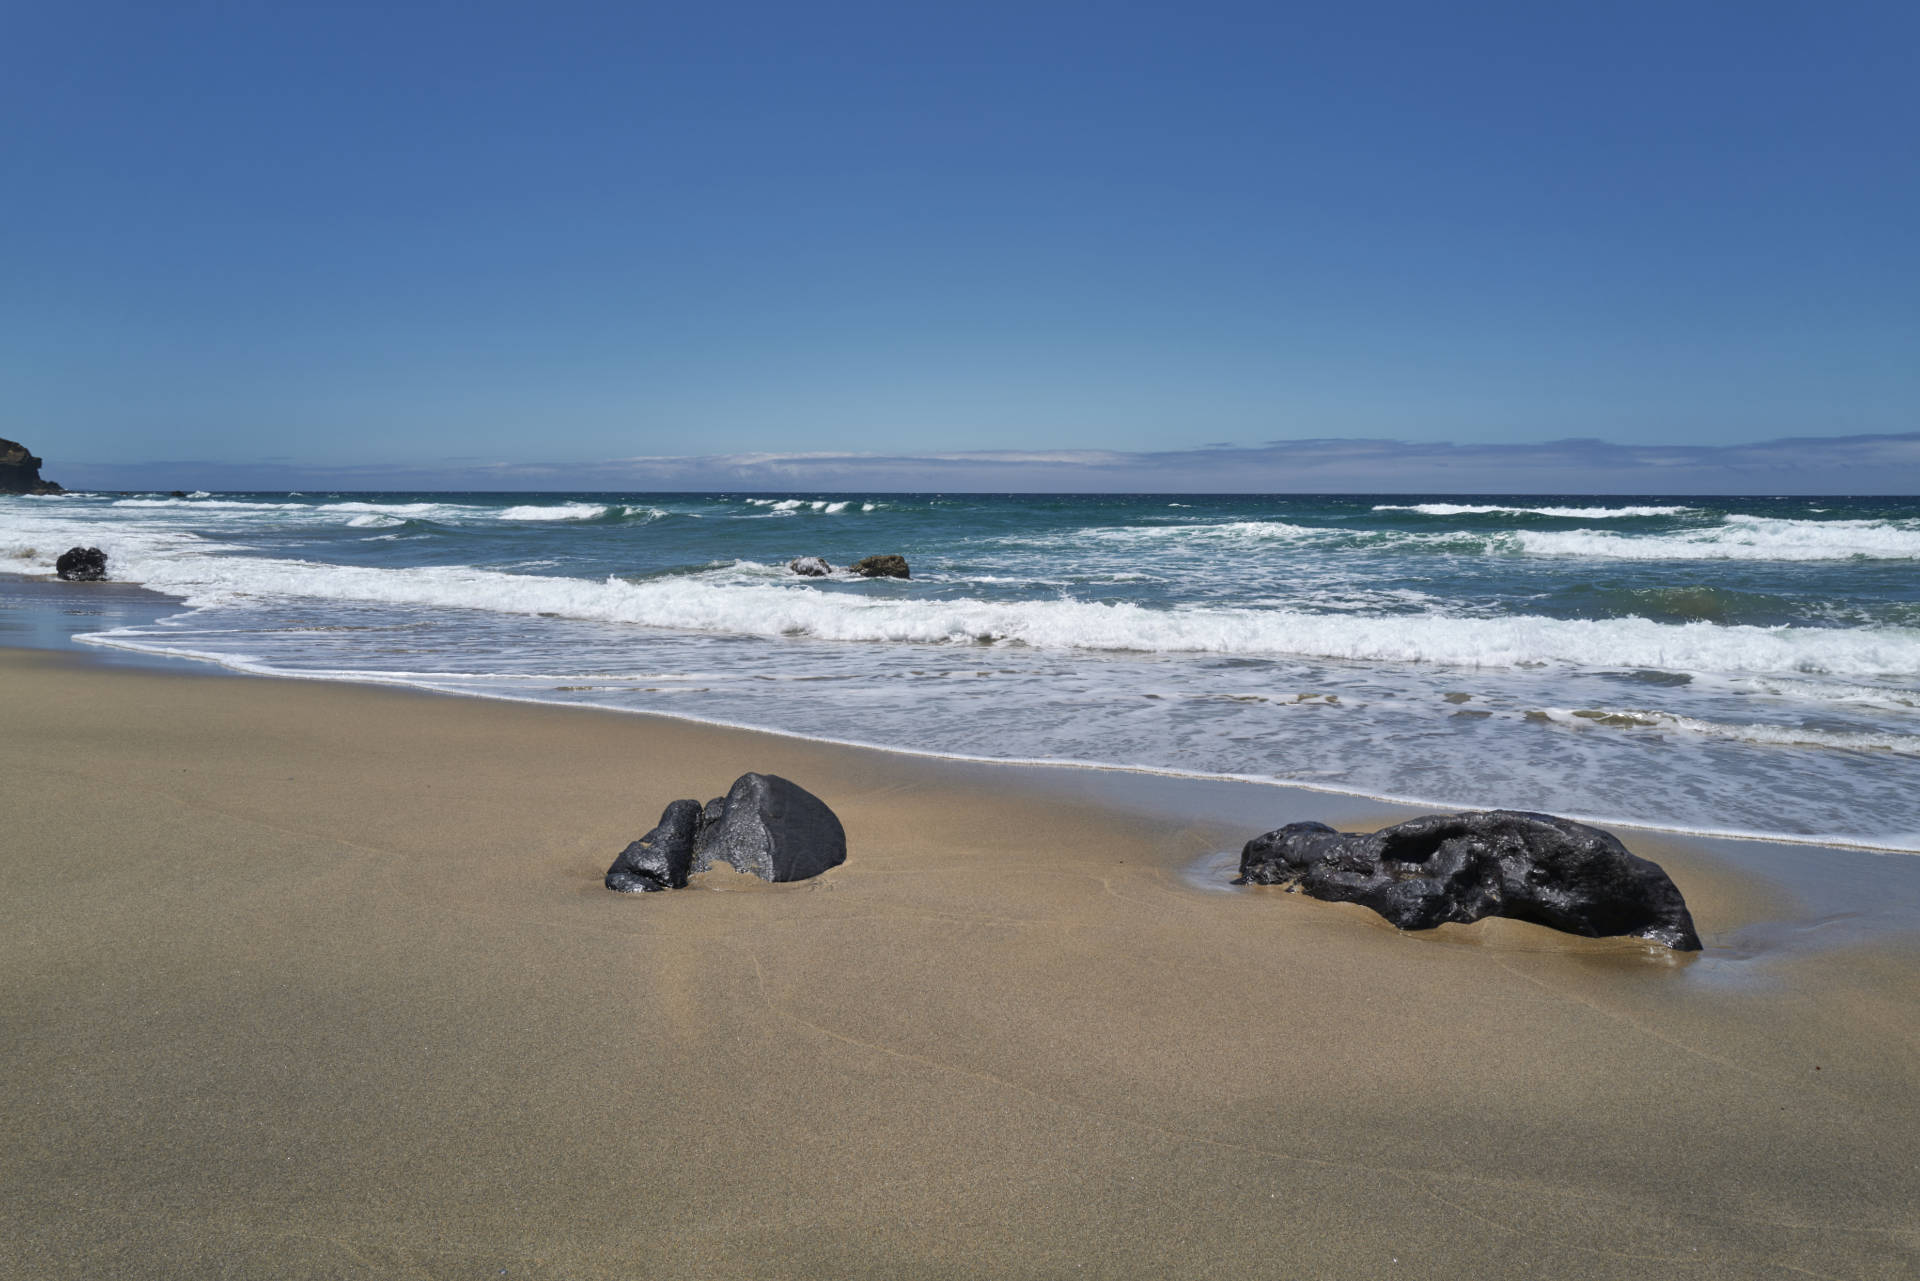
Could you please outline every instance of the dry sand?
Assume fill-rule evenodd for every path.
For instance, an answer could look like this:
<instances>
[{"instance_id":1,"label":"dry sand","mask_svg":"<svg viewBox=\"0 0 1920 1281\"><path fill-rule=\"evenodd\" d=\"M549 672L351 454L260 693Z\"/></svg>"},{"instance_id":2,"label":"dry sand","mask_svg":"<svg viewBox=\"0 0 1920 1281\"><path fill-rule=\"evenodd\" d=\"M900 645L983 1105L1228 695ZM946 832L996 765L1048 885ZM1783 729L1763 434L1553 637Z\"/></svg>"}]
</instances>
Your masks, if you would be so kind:
<instances>
[{"instance_id":1,"label":"dry sand","mask_svg":"<svg viewBox=\"0 0 1920 1281\"><path fill-rule=\"evenodd\" d=\"M1583 941L1508 922L1401 935L1362 909L1264 890L1206 892L1182 869L1254 830L1095 802L1058 772L974 767L622 714L461 700L355 686L110 670L65 655L0 652L1 956L0 1276L65 1277L1910 1277L1920 1272L1920 953L1901 931L1840 947L1755 947L1795 904L1682 843L1654 849L1690 899L1710 950L1691 960L1633 943ZM850 861L816 882L774 888L721 869L680 893L619 897L599 887L607 862L673 798L713 796L747 768L785 774L830 801L849 831ZM1273 789L1273 824L1326 811L1326 799Z\"/></svg>"}]
</instances>

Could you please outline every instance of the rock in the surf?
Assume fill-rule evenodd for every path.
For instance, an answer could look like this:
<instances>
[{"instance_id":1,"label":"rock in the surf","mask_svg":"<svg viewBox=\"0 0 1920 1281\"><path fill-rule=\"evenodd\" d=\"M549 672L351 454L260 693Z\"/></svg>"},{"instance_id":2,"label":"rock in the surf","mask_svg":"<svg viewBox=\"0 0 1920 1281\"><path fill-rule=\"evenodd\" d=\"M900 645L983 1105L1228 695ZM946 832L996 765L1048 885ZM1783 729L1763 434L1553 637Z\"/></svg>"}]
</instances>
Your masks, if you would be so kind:
<instances>
[{"instance_id":1,"label":"rock in the surf","mask_svg":"<svg viewBox=\"0 0 1920 1281\"><path fill-rule=\"evenodd\" d=\"M910 577L908 564L904 557L896 554L886 554L866 557L854 563L850 568L856 573L867 578L884 577L906 579Z\"/></svg>"},{"instance_id":2,"label":"rock in the surf","mask_svg":"<svg viewBox=\"0 0 1920 1281\"><path fill-rule=\"evenodd\" d=\"M693 863L694 847L703 818L700 804L691 800L677 800L667 806L655 828L625 848L610 867L605 878L606 888L622 892L651 892L685 887Z\"/></svg>"},{"instance_id":3,"label":"rock in the surf","mask_svg":"<svg viewBox=\"0 0 1920 1281\"><path fill-rule=\"evenodd\" d=\"M1252 884L1283 885L1323 900L1361 903L1402 929L1426 929L1448 922L1467 923L1497 914L1590 937L1633 936L1686 952L1702 947L1682 895L1659 865L1632 854L1610 833L1558 817L1514 810L1425 816L1371 833L1342 833L1317 822L1294 823L1248 841L1241 854L1241 879Z\"/></svg>"},{"instance_id":4,"label":"rock in the surf","mask_svg":"<svg viewBox=\"0 0 1920 1281\"><path fill-rule=\"evenodd\" d=\"M821 557L810 556L796 558L790 561L789 568L794 574L811 577L821 577L830 575L832 571L831 565Z\"/></svg>"},{"instance_id":5,"label":"rock in the surf","mask_svg":"<svg viewBox=\"0 0 1920 1281\"><path fill-rule=\"evenodd\" d=\"M749 772L736 780L723 802L718 820L703 824L696 845L694 872L705 871L718 861L771 882L784 882L810 878L844 862L846 855L845 833L840 822L827 805L804 788L777 776Z\"/></svg>"},{"instance_id":6,"label":"rock in the surf","mask_svg":"<svg viewBox=\"0 0 1920 1281\"><path fill-rule=\"evenodd\" d=\"M74 547L59 555L56 562L56 574L60 579L68 581L99 581L107 579L107 556L100 548Z\"/></svg>"},{"instance_id":7,"label":"rock in the surf","mask_svg":"<svg viewBox=\"0 0 1920 1281\"><path fill-rule=\"evenodd\" d=\"M623 892L651 892L685 887L691 874L709 870L718 861L773 883L811 878L845 861L846 845L843 826L825 803L799 786L778 776L750 773L739 777L725 797L715 798L704 807L692 799L669 803L656 827L622 851L605 875L606 888Z\"/></svg>"}]
</instances>

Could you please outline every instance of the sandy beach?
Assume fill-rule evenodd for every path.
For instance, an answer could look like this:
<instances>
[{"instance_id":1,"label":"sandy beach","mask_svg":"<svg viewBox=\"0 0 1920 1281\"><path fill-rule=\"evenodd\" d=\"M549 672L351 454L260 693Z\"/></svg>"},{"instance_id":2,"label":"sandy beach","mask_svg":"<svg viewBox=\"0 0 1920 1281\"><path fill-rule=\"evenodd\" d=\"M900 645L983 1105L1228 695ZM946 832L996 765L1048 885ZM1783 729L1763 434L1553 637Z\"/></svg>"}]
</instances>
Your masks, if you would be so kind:
<instances>
[{"instance_id":1,"label":"sandy beach","mask_svg":"<svg viewBox=\"0 0 1920 1281\"><path fill-rule=\"evenodd\" d=\"M1707 843L1622 834L1681 885L1708 945L1697 958L1506 922L1402 935L1360 908L1198 883L1195 862L1295 818L1397 819L1387 807L1269 787L1217 807L1153 802L1155 783L1072 771L973 766L634 715L441 697L365 686L113 668L59 652L0 650L5 1071L0 1074L0 1275L27 1278L184 1277L1912 1277L1920 1266L1920 946L1910 928L1829 929L1913 888L1905 857L1831 853L1856 906L1815 906L1789 882L1736 867ZM849 861L816 882L771 887L721 868L682 893L627 897L600 887L607 862L675 797L712 797L747 769L785 774L831 803L848 829Z\"/></svg>"}]
</instances>

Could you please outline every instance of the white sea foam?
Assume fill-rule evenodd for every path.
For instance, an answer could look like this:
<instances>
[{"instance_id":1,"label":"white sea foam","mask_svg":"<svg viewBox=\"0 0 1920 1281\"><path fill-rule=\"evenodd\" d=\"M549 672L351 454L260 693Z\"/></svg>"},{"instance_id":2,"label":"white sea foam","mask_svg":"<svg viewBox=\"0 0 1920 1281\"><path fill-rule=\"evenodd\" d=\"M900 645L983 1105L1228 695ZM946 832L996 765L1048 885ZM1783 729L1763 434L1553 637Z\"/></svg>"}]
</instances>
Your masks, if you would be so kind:
<instances>
[{"instance_id":1,"label":"white sea foam","mask_svg":"<svg viewBox=\"0 0 1920 1281\"><path fill-rule=\"evenodd\" d=\"M1349 531L1322 529L1273 520L1243 520L1205 524L1185 524L1097 527L1080 531L1084 537L1098 541L1140 543L1212 541L1231 542L1298 542L1332 537L1351 538Z\"/></svg>"},{"instance_id":2,"label":"white sea foam","mask_svg":"<svg viewBox=\"0 0 1920 1281\"><path fill-rule=\"evenodd\" d=\"M1906 713L1920 708L1920 689L1826 681L1809 681L1783 677L1735 677L1728 682L1730 687L1746 693L1880 709Z\"/></svg>"},{"instance_id":3,"label":"white sea foam","mask_svg":"<svg viewBox=\"0 0 1920 1281\"><path fill-rule=\"evenodd\" d=\"M309 510L321 515L362 514L382 515L410 519L454 520L484 510L458 504L429 502L385 503L358 501L339 501L309 508L302 505L291 505L291 510Z\"/></svg>"},{"instance_id":4,"label":"white sea foam","mask_svg":"<svg viewBox=\"0 0 1920 1281\"><path fill-rule=\"evenodd\" d=\"M1402 511L1438 516L1489 514L1539 515L1559 518L1596 520L1667 516L1687 513L1698 509L1682 506L1573 507L1531 507L1496 505L1467 505L1440 503L1407 505L1375 505L1373 511Z\"/></svg>"},{"instance_id":5,"label":"white sea foam","mask_svg":"<svg viewBox=\"0 0 1920 1281\"><path fill-rule=\"evenodd\" d=\"M1906 755L1920 755L1920 736L1888 732L1843 731L1765 723L1727 723L1653 709L1552 709L1543 709L1542 715L1556 723L1582 729L1655 729L1764 746L1821 748L1860 751L1883 751Z\"/></svg>"},{"instance_id":6,"label":"white sea foam","mask_svg":"<svg viewBox=\"0 0 1920 1281\"><path fill-rule=\"evenodd\" d=\"M509 507L497 513L497 519L504 521L524 522L539 521L577 521L598 519L608 514L610 508L604 505L580 503L567 503L555 505L526 505Z\"/></svg>"},{"instance_id":7,"label":"white sea foam","mask_svg":"<svg viewBox=\"0 0 1920 1281\"><path fill-rule=\"evenodd\" d=\"M183 497L122 497L112 502L111 507L136 511L178 511L191 519L215 522L253 515L281 520L298 514L329 522L348 516L348 524L358 524L352 517L396 517L400 519L458 519L463 515L477 515L485 510L452 503L366 503L362 501L341 501L337 503L264 503L231 497L214 497L210 499L187 499Z\"/></svg>"},{"instance_id":8,"label":"white sea foam","mask_svg":"<svg viewBox=\"0 0 1920 1281\"><path fill-rule=\"evenodd\" d=\"M108 554L113 577L138 581L141 566L166 564L176 560L191 564L208 558L206 554L241 550L185 530L128 520L103 522L76 511L44 508L26 514L26 520L0 518L0 553L29 561L31 572L52 573L58 552L74 545L97 546Z\"/></svg>"},{"instance_id":9,"label":"white sea foam","mask_svg":"<svg viewBox=\"0 0 1920 1281\"><path fill-rule=\"evenodd\" d=\"M321 503L277 502L233 499L129 498L112 502L114 508L161 513L174 509L196 520L214 522L254 516L294 522L303 517L329 524L344 519L349 526L366 527L378 524L377 518L430 520L449 524L505 522L586 521L602 518L615 509L606 505L579 502L517 505L502 509L450 502L376 502L349 500ZM624 515L658 517L665 514L662 510L644 506L624 506Z\"/></svg>"},{"instance_id":10,"label":"white sea foam","mask_svg":"<svg viewBox=\"0 0 1920 1281\"><path fill-rule=\"evenodd\" d=\"M745 503L754 506L765 507L779 513L793 513L807 510L829 514L838 514L848 510L853 500L820 500L748 498ZM867 502L862 504L861 511L874 511L877 504Z\"/></svg>"},{"instance_id":11,"label":"white sea foam","mask_svg":"<svg viewBox=\"0 0 1920 1281\"><path fill-rule=\"evenodd\" d=\"M1631 560L1746 560L1805 561L1920 558L1920 522L1908 520L1811 521L1735 515L1716 526L1654 535L1631 535L1610 531L1519 531L1510 535L1526 553L1547 556L1575 556Z\"/></svg>"},{"instance_id":12,"label":"white sea foam","mask_svg":"<svg viewBox=\"0 0 1920 1281\"><path fill-rule=\"evenodd\" d=\"M1093 530L1054 507L976 522L971 500L892 502L949 521L887 534L925 570L911 584L799 580L783 567L795 549L776 525L674 522L622 549L593 512L640 522L665 513L594 496L318 498L304 503L277 495L114 504L109 496L1 504L0 565L40 573L65 546L101 545L115 574L205 605L112 640L249 668L643 709L961 754L1081 760L1269 778L1457 804L1495 803L1693 826L1711 822L1782 835L1861 831L1880 842L1912 826L1901 804L1920 738L1920 636L1886 567L1754 570L1756 609L1831 626L1776 627L1512 616L1540 592L1600 575L1636 588L1670 581L1670 568L1583 569L1579 557L1615 555L1623 544L1691 564L1729 556L1790 561L1886 552L1920 536L1920 520L1820 522L1795 505L1796 520L1691 515L1634 538L1589 507L1554 540L1529 546L1518 529L1545 519L1432 520L1419 532L1338 507L1260 502L1188 512L1141 504L1138 525ZM676 515L820 517L822 536L851 529L847 514L886 502L773 496L666 503ZM328 566L329 533L354 535L352 559L409 562L486 558L489 566ZM1691 677L1628 681L1636 667ZM531 524L501 518L518 502Z\"/></svg>"},{"instance_id":13,"label":"white sea foam","mask_svg":"<svg viewBox=\"0 0 1920 1281\"><path fill-rule=\"evenodd\" d=\"M112 501L111 507L127 509L146 509L189 508L197 512L208 512L228 510L249 511L288 511L313 510L309 505L297 503L272 503L236 500L228 500L173 498L124 498Z\"/></svg>"},{"instance_id":14,"label":"white sea foam","mask_svg":"<svg viewBox=\"0 0 1920 1281\"><path fill-rule=\"evenodd\" d=\"M1306 526L1283 521L1262 520L1091 528L1071 536L1098 542L1134 544L1324 544L1387 551L1396 548L1423 548L1487 554L1647 561L1692 560L1812 561L1920 558L1920 520L1815 521L1735 515L1711 526L1641 535L1610 530L1516 530L1374 531ZM1638 509L1614 509L1615 516Z\"/></svg>"},{"instance_id":15,"label":"white sea foam","mask_svg":"<svg viewBox=\"0 0 1920 1281\"><path fill-rule=\"evenodd\" d=\"M1920 630L1887 628L1847 630L1661 623L1637 618L1578 620L1526 616L1471 618L1429 614L1371 617L1271 608L1152 608L1130 603L905 599L748 582L717 582L698 574L634 582L507 574L470 568L379 569L249 557L167 556L130 564L149 585L184 595L193 603L223 603L254 594L534 614L739 635L808 637L840 641L1017 644L1051 649L1299 656L1361 661L1504 667L1547 663L1642 667L1669 671L1864 676L1920 674Z\"/></svg>"}]
</instances>

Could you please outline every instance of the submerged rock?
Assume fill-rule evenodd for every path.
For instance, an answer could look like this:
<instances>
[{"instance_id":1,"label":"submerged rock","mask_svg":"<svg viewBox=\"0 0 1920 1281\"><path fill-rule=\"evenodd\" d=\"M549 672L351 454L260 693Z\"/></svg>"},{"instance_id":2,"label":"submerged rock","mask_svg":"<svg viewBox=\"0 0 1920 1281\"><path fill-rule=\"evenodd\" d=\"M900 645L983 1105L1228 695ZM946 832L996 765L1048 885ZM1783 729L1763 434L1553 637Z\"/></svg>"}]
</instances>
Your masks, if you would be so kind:
<instances>
[{"instance_id":1,"label":"submerged rock","mask_svg":"<svg viewBox=\"0 0 1920 1281\"><path fill-rule=\"evenodd\" d=\"M1248 841L1241 854L1241 880L1255 884L1289 886L1319 899L1360 903L1402 929L1426 929L1446 922L1467 923L1497 914L1590 937L1633 936L1688 952L1702 947L1682 895L1659 865L1632 854L1610 833L1562 818L1515 810L1424 816L1369 834L1339 832L1319 822L1295 823Z\"/></svg>"},{"instance_id":2,"label":"submerged rock","mask_svg":"<svg viewBox=\"0 0 1920 1281\"><path fill-rule=\"evenodd\" d=\"M886 554L866 557L856 562L850 567L852 571L864 577L888 577L906 579L910 577L908 564L904 557L896 554Z\"/></svg>"},{"instance_id":3,"label":"submerged rock","mask_svg":"<svg viewBox=\"0 0 1920 1281\"><path fill-rule=\"evenodd\" d=\"M56 574L60 579L68 581L101 581L107 578L107 555L99 548L73 547L60 555L56 562Z\"/></svg>"},{"instance_id":4,"label":"submerged rock","mask_svg":"<svg viewBox=\"0 0 1920 1281\"><path fill-rule=\"evenodd\" d=\"M827 805L802 787L777 776L749 773L738 778L726 796L712 800L704 807L692 799L672 801L653 830L627 847L609 869L604 882L610 890L647 892L685 887L691 873L708 871L717 861L775 883L811 878L846 861L845 830Z\"/></svg>"},{"instance_id":5,"label":"submerged rock","mask_svg":"<svg viewBox=\"0 0 1920 1281\"><path fill-rule=\"evenodd\" d=\"M820 556L799 557L790 561L789 568L795 574L812 577L829 576L832 572L832 566Z\"/></svg>"}]
</instances>

